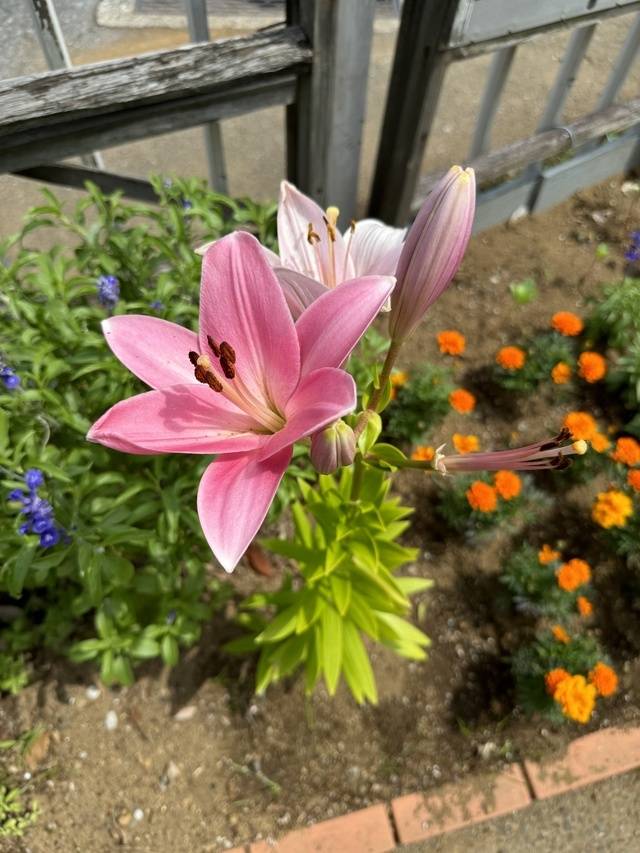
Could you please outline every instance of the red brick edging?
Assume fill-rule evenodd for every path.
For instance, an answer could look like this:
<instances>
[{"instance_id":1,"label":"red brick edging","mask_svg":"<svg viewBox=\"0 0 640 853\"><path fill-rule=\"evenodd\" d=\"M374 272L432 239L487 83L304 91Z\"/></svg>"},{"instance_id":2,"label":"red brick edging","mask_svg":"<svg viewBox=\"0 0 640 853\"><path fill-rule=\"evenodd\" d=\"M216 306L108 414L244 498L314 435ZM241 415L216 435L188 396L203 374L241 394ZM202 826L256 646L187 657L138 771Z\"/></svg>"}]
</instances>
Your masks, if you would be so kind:
<instances>
[{"instance_id":1,"label":"red brick edging","mask_svg":"<svg viewBox=\"0 0 640 853\"><path fill-rule=\"evenodd\" d=\"M527 807L536 799L548 798L640 767L640 727L624 729L606 729L586 735L571 742L564 757L555 761L540 763L527 760L513 764L497 774L487 775L445 786L429 794L411 794L394 799L389 807L380 804L305 828L293 831L277 841L262 841L236 848L229 853L386 853L396 848L396 838L401 845L422 840Z\"/></svg>"}]
</instances>

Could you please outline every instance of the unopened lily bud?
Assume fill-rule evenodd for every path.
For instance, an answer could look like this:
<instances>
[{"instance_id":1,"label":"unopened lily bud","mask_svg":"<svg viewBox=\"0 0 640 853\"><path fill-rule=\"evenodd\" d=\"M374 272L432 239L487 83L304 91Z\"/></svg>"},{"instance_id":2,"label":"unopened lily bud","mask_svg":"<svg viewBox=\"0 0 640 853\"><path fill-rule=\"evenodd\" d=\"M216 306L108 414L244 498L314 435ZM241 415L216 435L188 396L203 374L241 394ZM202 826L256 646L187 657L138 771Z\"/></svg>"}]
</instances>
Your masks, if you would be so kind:
<instances>
[{"instance_id":1,"label":"unopened lily bud","mask_svg":"<svg viewBox=\"0 0 640 853\"><path fill-rule=\"evenodd\" d=\"M351 465L354 459L356 451L356 441L353 429L342 420L338 420L320 432L315 433L312 437L310 454L312 463L318 472L325 474L331 474L340 467Z\"/></svg>"},{"instance_id":2,"label":"unopened lily bud","mask_svg":"<svg viewBox=\"0 0 640 853\"><path fill-rule=\"evenodd\" d=\"M453 166L436 185L421 208L407 235L396 269L397 283L391 297L390 334L393 341L400 344L413 332L430 306L448 286L460 265L470 237L475 210L475 175L473 169Z\"/></svg>"}]
</instances>

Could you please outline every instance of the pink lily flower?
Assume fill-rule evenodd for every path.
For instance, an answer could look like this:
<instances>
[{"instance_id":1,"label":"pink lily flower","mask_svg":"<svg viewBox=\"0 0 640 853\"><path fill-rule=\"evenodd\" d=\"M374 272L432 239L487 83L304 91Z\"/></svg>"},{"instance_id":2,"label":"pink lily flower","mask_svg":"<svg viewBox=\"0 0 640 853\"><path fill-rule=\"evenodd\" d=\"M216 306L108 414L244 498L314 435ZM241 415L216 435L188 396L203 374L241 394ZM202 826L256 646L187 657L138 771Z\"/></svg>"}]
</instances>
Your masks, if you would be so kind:
<instances>
[{"instance_id":1,"label":"pink lily flower","mask_svg":"<svg viewBox=\"0 0 640 853\"><path fill-rule=\"evenodd\" d=\"M197 501L200 522L210 547L226 571L232 571L260 527L291 458L293 444L355 409L356 393L353 378L340 367L389 296L395 281L388 277L364 277L334 291L327 291L294 324L280 287L259 243L250 234L238 231L214 243L204 255L201 286L199 334L154 316L118 315L102 322L108 345L123 364L154 390L121 401L106 412L89 430L88 439L120 451L137 454L178 453L218 454L201 478Z\"/></svg>"},{"instance_id":2,"label":"pink lily flower","mask_svg":"<svg viewBox=\"0 0 640 853\"><path fill-rule=\"evenodd\" d=\"M432 467L444 475L453 472L466 472L496 470L538 470L551 468L561 470L569 467L571 461L568 457L572 455L582 455L587 452L588 446L584 440L573 441L569 430L564 428L556 438L509 450L447 455L442 453L443 444L436 451Z\"/></svg>"},{"instance_id":3,"label":"pink lily flower","mask_svg":"<svg viewBox=\"0 0 640 853\"><path fill-rule=\"evenodd\" d=\"M353 222L342 235L337 227L339 212L334 206L325 211L288 181L282 181L277 218L278 239L280 256L270 258L294 318L325 292L355 278L370 275L394 275L406 229L394 228L372 219Z\"/></svg>"}]
</instances>

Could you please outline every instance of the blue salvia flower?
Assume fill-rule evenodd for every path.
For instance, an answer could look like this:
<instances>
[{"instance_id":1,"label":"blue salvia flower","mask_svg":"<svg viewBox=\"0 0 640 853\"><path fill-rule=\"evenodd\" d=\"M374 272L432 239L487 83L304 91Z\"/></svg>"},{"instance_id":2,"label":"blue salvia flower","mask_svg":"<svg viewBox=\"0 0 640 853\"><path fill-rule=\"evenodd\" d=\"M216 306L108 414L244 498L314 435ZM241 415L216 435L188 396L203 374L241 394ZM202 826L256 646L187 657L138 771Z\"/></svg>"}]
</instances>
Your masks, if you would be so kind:
<instances>
[{"instance_id":1,"label":"blue salvia flower","mask_svg":"<svg viewBox=\"0 0 640 853\"><path fill-rule=\"evenodd\" d=\"M624 255L625 259L630 262L633 263L640 261L640 231L635 231L630 234L631 243Z\"/></svg>"},{"instance_id":2,"label":"blue salvia flower","mask_svg":"<svg viewBox=\"0 0 640 853\"><path fill-rule=\"evenodd\" d=\"M24 476L24 480L27 486L31 491L35 491L44 484L44 477L42 471L35 468L27 470Z\"/></svg>"},{"instance_id":3,"label":"blue salvia flower","mask_svg":"<svg viewBox=\"0 0 640 853\"><path fill-rule=\"evenodd\" d=\"M150 308L160 311L163 310L164 306L162 302L159 300L154 300L150 302Z\"/></svg>"},{"instance_id":4,"label":"blue salvia flower","mask_svg":"<svg viewBox=\"0 0 640 853\"><path fill-rule=\"evenodd\" d=\"M120 295L120 287L118 278L112 275L104 275L99 277L96 285L99 302L104 306L112 310L117 303Z\"/></svg>"},{"instance_id":5,"label":"blue salvia flower","mask_svg":"<svg viewBox=\"0 0 640 853\"><path fill-rule=\"evenodd\" d=\"M21 535L34 534L39 536L39 543L42 548L54 547L62 538L66 545L70 543L70 538L64 529L57 525L52 504L38 494L38 489L46 483L41 469L33 468L27 470L24 476L24 480L29 490L28 494L21 489L13 489L7 496L8 500L22 503L20 514L26 517L20 525L17 532Z\"/></svg>"},{"instance_id":6,"label":"blue salvia flower","mask_svg":"<svg viewBox=\"0 0 640 853\"><path fill-rule=\"evenodd\" d=\"M20 376L16 374L14 370L6 365L0 367L0 378L7 389L8 390L13 390L20 386L21 381Z\"/></svg>"},{"instance_id":7,"label":"blue salvia flower","mask_svg":"<svg viewBox=\"0 0 640 853\"><path fill-rule=\"evenodd\" d=\"M183 210L187 211L188 210L192 209L193 205L193 204L190 200L186 199L183 199L181 203Z\"/></svg>"}]
</instances>

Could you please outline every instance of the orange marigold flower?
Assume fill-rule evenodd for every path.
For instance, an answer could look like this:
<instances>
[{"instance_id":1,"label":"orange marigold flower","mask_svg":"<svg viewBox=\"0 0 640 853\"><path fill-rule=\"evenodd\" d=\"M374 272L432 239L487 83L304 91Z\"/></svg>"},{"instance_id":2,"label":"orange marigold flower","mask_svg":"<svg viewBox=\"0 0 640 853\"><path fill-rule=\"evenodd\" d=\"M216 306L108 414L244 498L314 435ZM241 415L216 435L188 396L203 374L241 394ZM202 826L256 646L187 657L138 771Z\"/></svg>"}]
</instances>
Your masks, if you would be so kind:
<instances>
[{"instance_id":1,"label":"orange marigold flower","mask_svg":"<svg viewBox=\"0 0 640 853\"><path fill-rule=\"evenodd\" d=\"M452 440L455 449L458 453L462 454L475 452L479 450L479 441L477 436L472 434L467 435L454 433Z\"/></svg>"},{"instance_id":2,"label":"orange marigold flower","mask_svg":"<svg viewBox=\"0 0 640 853\"><path fill-rule=\"evenodd\" d=\"M449 394L449 403L455 411L465 414L471 412L475 408L476 402L475 396L470 392L464 389L456 389Z\"/></svg>"},{"instance_id":3,"label":"orange marigold flower","mask_svg":"<svg viewBox=\"0 0 640 853\"><path fill-rule=\"evenodd\" d=\"M513 346L507 346L500 349L496 356L496 361L503 369L510 370L519 370L524 366L526 359L526 353L521 348Z\"/></svg>"},{"instance_id":4,"label":"orange marigold flower","mask_svg":"<svg viewBox=\"0 0 640 853\"><path fill-rule=\"evenodd\" d=\"M612 455L612 459L630 467L640 464L640 443L632 437L628 436L624 436L616 440L616 448Z\"/></svg>"},{"instance_id":5,"label":"orange marigold flower","mask_svg":"<svg viewBox=\"0 0 640 853\"><path fill-rule=\"evenodd\" d=\"M606 697L613 695L617 691L618 685L618 677L614 670L606 664L598 662L594 668L589 673L589 681L593 684L599 695Z\"/></svg>"},{"instance_id":6,"label":"orange marigold flower","mask_svg":"<svg viewBox=\"0 0 640 853\"><path fill-rule=\"evenodd\" d=\"M570 592L574 591L579 587L589 582L591 575L591 570L589 564L585 561L580 559L574 558L562 564L556 572L556 576L559 588Z\"/></svg>"},{"instance_id":7,"label":"orange marigold flower","mask_svg":"<svg viewBox=\"0 0 640 853\"><path fill-rule=\"evenodd\" d=\"M628 485L636 491L640 491L640 468L635 470L629 470L627 474L627 481Z\"/></svg>"},{"instance_id":8,"label":"orange marigold flower","mask_svg":"<svg viewBox=\"0 0 640 853\"><path fill-rule=\"evenodd\" d=\"M606 360L598 353L589 351L585 351L578 357L579 373L580 377L591 383L601 380L606 375L607 369Z\"/></svg>"},{"instance_id":9,"label":"orange marigold flower","mask_svg":"<svg viewBox=\"0 0 640 853\"><path fill-rule=\"evenodd\" d=\"M583 440L590 441L598 431L596 421L589 413L581 411L572 411L567 414L564 419L563 424L571 433L575 440Z\"/></svg>"},{"instance_id":10,"label":"orange marigold flower","mask_svg":"<svg viewBox=\"0 0 640 853\"><path fill-rule=\"evenodd\" d=\"M551 375L552 379L555 384L565 384L571 379L572 371L570 365L565 362L559 362L551 369Z\"/></svg>"},{"instance_id":11,"label":"orange marigold flower","mask_svg":"<svg viewBox=\"0 0 640 853\"><path fill-rule=\"evenodd\" d=\"M555 668L545 674L545 686L548 694L553 696L559 684L566 679L571 677L571 674L566 670L562 668Z\"/></svg>"},{"instance_id":12,"label":"orange marigold flower","mask_svg":"<svg viewBox=\"0 0 640 853\"><path fill-rule=\"evenodd\" d=\"M588 722L593 712L596 699L596 689L594 685L587 682L583 675L573 675L564 679L558 684L554 693L554 699L561 707L563 714L568 718L583 724Z\"/></svg>"},{"instance_id":13,"label":"orange marigold flower","mask_svg":"<svg viewBox=\"0 0 640 853\"><path fill-rule=\"evenodd\" d=\"M455 330L445 330L438 333L437 340L440 352L454 356L459 356L464 352L466 343L464 335Z\"/></svg>"},{"instance_id":14,"label":"orange marigold flower","mask_svg":"<svg viewBox=\"0 0 640 853\"><path fill-rule=\"evenodd\" d=\"M593 612L593 606L590 600L584 596L578 596L577 601L577 606L579 614L583 617L589 617Z\"/></svg>"},{"instance_id":15,"label":"orange marigold flower","mask_svg":"<svg viewBox=\"0 0 640 853\"><path fill-rule=\"evenodd\" d=\"M504 470L498 470L494 476L494 481L495 487L500 497L507 501L516 498L521 492L522 486L522 482L519 476L512 471Z\"/></svg>"},{"instance_id":16,"label":"orange marigold flower","mask_svg":"<svg viewBox=\"0 0 640 853\"><path fill-rule=\"evenodd\" d=\"M553 549L547 544L543 544L542 548L538 551L538 560L541 565L546 565L550 563L559 559L561 555L559 551Z\"/></svg>"},{"instance_id":17,"label":"orange marigold flower","mask_svg":"<svg viewBox=\"0 0 640 853\"><path fill-rule=\"evenodd\" d=\"M619 527L625 526L629 517L633 514L633 504L631 498L623 492L616 490L609 490L605 492L598 493L595 503L592 509L592 517L595 522L604 528Z\"/></svg>"},{"instance_id":18,"label":"orange marigold flower","mask_svg":"<svg viewBox=\"0 0 640 853\"><path fill-rule=\"evenodd\" d=\"M497 506L497 493L494 487L482 481L479 480L472 483L466 492L467 500L472 509L485 513L494 512Z\"/></svg>"},{"instance_id":19,"label":"orange marigold flower","mask_svg":"<svg viewBox=\"0 0 640 853\"><path fill-rule=\"evenodd\" d=\"M551 324L554 330L565 336L576 336L580 334L584 327L583 322L579 316L571 312L565 311L555 313L552 317Z\"/></svg>"},{"instance_id":20,"label":"orange marigold flower","mask_svg":"<svg viewBox=\"0 0 640 853\"><path fill-rule=\"evenodd\" d=\"M409 378L409 374L405 371L395 370L391 373L390 380L392 387L400 387L406 384Z\"/></svg>"},{"instance_id":21,"label":"orange marigold flower","mask_svg":"<svg viewBox=\"0 0 640 853\"><path fill-rule=\"evenodd\" d=\"M599 453L605 452L607 450L611 447L611 443L607 437L603 434L597 431L591 440L591 446L593 450Z\"/></svg>"},{"instance_id":22,"label":"orange marigold flower","mask_svg":"<svg viewBox=\"0 0 640 853\"><path fill-rule=\"evenodd\" d=\"M559 642L565 644L569 644L570 640L570 636L562 626L556 625L551 628L554 639Z\"/></svg>"},{"instance_id":23,"label":"orange marigold flower","mask_svg":"<svg viewBox=\"0 0 640 853\"><path fill-rule=\"evenodd\" d=\"M411 455L411 460L422 461L432 461L435 455L435 451L433 447L429 446L423 446L421 445L416 447L414 451Z\"/></svg>"}]
</instances>

